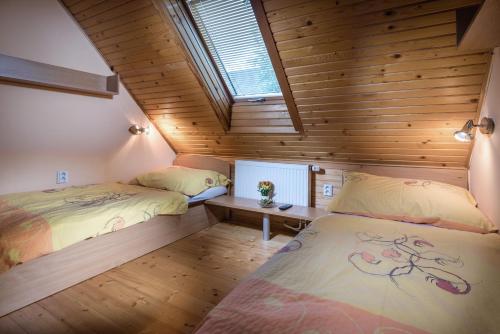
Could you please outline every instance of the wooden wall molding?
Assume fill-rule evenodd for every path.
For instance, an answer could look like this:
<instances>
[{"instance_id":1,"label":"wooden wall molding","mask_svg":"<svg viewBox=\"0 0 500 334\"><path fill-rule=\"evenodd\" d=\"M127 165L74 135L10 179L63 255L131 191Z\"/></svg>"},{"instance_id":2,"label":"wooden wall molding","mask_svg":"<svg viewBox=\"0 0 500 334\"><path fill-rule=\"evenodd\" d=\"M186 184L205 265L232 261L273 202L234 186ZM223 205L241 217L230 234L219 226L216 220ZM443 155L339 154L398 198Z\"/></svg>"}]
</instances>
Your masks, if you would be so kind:
<instances>
[{"instance_id":1,"label":"wooden wall molding","mask_svg":"<svg viewBox=\"0 0 500 334\"><path fill-rule=\"evenodd\" d=\"M48 64L6 55L0 53L0 80L25 84L32 86L39 86L58 89L72 92L90 94L100 96L111 96L119 94L119 80L118 75L106 76L91 73Z\"/></svg>"}]
</instances>

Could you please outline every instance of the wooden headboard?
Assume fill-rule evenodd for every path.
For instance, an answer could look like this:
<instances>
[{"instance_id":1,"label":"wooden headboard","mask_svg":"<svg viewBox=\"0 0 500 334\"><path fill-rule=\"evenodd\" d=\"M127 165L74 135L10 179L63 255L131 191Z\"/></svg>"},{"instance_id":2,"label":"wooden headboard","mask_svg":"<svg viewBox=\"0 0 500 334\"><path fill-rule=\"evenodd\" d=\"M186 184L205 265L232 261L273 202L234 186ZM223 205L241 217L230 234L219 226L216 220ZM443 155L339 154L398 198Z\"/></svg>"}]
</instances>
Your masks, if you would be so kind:
<instances>
[{"instance_id":1,"label":"wooden headboard","mask_svg":"<svg viewBox=\"0 0 500 334\"><path fill-rule=\"evenodd\" d=\"M218 172L230 178L231 176L231 172L230 163L227 161L219 159L214 157L198 155L187 154L177 155L177 156L173 163L175 165L199 169L213 170Z\"/></svg>"},{"instance_id":2,"label":"wooden headboard","mask_svg":"<svg viewBox=\"0 0 500 334\"><path fill-rule=\"evenodd\" d=\"M323 188L324 184L331 184L334 189L334 193L342 187L343 183L343 171L359 171L382 176L389 176L402 178L427 179L447 183L468 189L468 172L466 168L423 167L415 166L373 165L333 162L315 161L307 160L301 161L291 160L257 159L263 161L285 163L300 163L320 166L321 171L311 173L311 205L314 207L324 207L333 199L323 195ZM234 166L234 161L238 159L244 160L247 158L241 157L221 157Z\"/></svg>"}]
</instances>

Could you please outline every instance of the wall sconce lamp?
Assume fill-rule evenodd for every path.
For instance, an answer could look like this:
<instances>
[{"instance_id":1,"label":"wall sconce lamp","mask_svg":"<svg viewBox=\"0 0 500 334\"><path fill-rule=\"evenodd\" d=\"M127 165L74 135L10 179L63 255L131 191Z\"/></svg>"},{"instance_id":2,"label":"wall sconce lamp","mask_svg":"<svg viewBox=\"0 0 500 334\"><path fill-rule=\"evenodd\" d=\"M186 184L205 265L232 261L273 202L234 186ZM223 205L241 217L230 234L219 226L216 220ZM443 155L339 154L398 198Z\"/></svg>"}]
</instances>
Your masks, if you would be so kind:
<instances>
[{"instance_id":1,"label":"wall sconce lamp","mask_svg":"<svg viewBox=\"0 0 500 334\"><path fill-rule=\"evenodd\" d=\"M136 135L146 134L147 136L150 132L150 128L149 126L145 127L140 127L137 125L131 125L128 130L131 134Z\"/></svg>"},{"instance_id":2,"label":"wall sconce lamp","mask_svg":"<svg viewBox=\"0 0 500 334\"><path fill-rule=\"evenodd\" d=\"M472 120L468 120L460 131L456 131L454 134L455 139L462 142L470 142L473 138L472 131L474 127L478 127L481 133L486 134L492 134L494 130L495 125L493 119L485 117L481 119L480 124L474 124Z\"/></svg>"}]
</instances>

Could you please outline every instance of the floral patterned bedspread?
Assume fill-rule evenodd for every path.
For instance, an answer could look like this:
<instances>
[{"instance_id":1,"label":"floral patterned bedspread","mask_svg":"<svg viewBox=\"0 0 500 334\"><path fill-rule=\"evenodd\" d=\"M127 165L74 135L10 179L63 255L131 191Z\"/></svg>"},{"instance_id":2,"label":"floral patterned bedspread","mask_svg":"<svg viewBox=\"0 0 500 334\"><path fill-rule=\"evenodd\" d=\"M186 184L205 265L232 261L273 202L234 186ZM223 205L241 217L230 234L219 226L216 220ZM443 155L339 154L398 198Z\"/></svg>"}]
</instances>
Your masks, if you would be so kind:
<instances>
[{"instance_id":1,"label":"floral patterned bedspread","mask_svg":"<svg viewBox=\"0 0 500 334\"><path fill-rule=\"evenodd\" d=\"M500 307L500 236L496 234L481 235L475 233L442 229L392 221L337 214L322 217L316 220L258 270L237 287L217 306L210 312L198 328L198 333L426 333L500 333L498 314Z\"/></svg>"},{"instance_id":2,"label":"floral patterned bedspread","mask_svg":"<svg viewBox=\"0 0 500 334\"><path fill-rule=\"evenodd\" d=\"M60 249L91 237L121 229L147 220L157 215L164 214L182 214L186 212L188 207L185 197L179 193L116 183L72 187L34 192L12 194L0 196L0 273L16 265Z\"/></svg>"}]
</instances>

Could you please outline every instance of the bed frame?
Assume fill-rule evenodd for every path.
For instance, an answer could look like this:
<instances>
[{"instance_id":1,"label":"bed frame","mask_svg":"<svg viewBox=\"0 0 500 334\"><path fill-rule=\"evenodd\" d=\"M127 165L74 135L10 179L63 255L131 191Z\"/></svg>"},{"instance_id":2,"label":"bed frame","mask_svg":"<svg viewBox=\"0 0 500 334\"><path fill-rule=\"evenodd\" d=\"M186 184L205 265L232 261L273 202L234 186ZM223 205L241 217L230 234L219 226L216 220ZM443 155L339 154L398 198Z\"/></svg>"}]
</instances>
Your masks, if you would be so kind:
<instances>
[{"instance_id":1,"label":"bed frame","mask_svg":"<svg viewBox=\"0 0 500 334\"><path fill-rule=\"evenodd\" d=\"M207 209L203 203L198 203L189 208L187 213L183 215L158 216L146 222L134 225L121 230L85 240L50 254L34 259L15 267L4 273L0 274L0 317L97 275L206 228L218 221L211 210ZM215 170L229 177L231 172L229 163L215 158L193 155L180 155L173 163L177 165L195 168Z\"/></svg>"}]
</instances>

